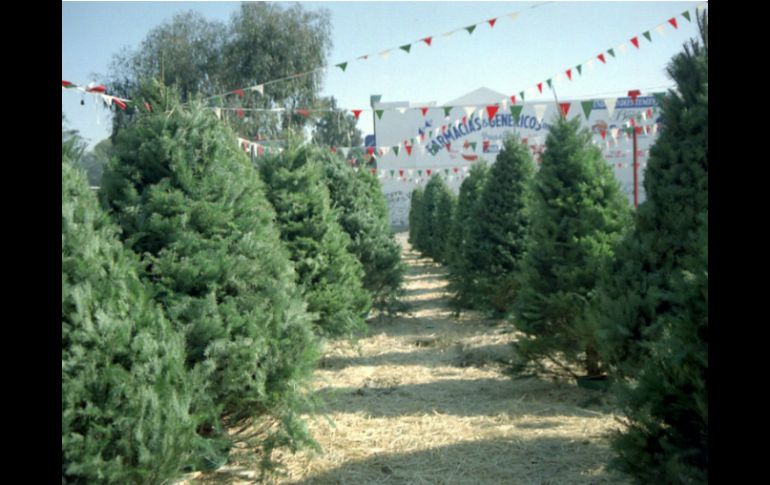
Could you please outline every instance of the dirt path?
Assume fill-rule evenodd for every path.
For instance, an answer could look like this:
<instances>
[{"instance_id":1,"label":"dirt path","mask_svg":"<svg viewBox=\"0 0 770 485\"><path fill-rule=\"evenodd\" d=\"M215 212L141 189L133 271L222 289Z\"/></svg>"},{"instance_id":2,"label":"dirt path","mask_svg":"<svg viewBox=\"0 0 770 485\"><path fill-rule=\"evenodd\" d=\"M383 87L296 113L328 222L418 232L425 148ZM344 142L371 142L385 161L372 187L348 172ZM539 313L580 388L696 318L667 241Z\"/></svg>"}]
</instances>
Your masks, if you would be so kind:
<instances>
[{"instance_id":1,"label":"dirt path","mask_svg":"<svg viewBox=\"0 0 770 485\"><path fill-rule=\"evenodd\" d=\"M398 318L371 323L370 334L353 345L345 341L330 342L315 376L314 387L327 404L323 410L334 424L322 417L308 418L310 430L325 451L320 454L309 451L279 456L287 466L287 475L274 483L299 485L334 484L613 484L627 483L604 469L611 455L605 434L618 426L601 394L577 388L574 384L535 379L513 379L503 374L503 362L511 358L512 328L507 324L484 321L477 313L454 317L444 292L446 284L444 269L412 251L403 233L398 235L408 267L404 300L409 306L408 312ZM228 465L217 472L194 478L191 483L254 483L250 473Z\"/></svg>"}]
</instances>

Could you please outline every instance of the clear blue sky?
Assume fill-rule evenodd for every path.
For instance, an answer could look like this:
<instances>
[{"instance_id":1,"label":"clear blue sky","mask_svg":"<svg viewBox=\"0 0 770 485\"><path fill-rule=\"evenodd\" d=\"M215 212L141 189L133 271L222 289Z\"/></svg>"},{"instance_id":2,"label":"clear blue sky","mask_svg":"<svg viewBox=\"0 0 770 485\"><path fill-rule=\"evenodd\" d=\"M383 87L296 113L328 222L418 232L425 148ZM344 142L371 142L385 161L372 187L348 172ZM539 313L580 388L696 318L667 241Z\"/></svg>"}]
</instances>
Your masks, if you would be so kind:
<instances>
[{"instance_id":1,"label":"clear blue sky","mask_svg":"<svg viewBox=\"0 0 770 485\"><path fill-rule=\"evenodd\" d=\"M368 108L370 94L383 94L382 101L435 101L442 104L483 86L508 95L515 94L561 72L564 79L555 86L560 99L588 98L598 95L625 95L629 89L661 88L672 84L665 74L665 66L686 40L698 35L694 15L690 24L679 14L686 9L694 13L697 2L551 2L534 9L527 8L540 2L300 2L309 10L325 8L331 12L333 46L328 65L351 60L345 73L334 67L327 72L321 95L334 95L344 109ZM227 21L238 8L239 2L62 2L62 79L81 85L98 80L97 73L107 73L112 56L125 46L136 48L151 29L181 11L196 10L208 18ZM109 114L92 95L85 95L85 106L80 106L81 94L62 90L62 108L72 128L79 130L92 146L110 134ZM567 82L563 71L622 43L627 44L627 52L589 70ZM434 36L431 48L422 43L412 45L409 55L397 47L427 36ZM364 134L372 132L372 113L362 113L358 125ZM488 24L478 25L471 36L462 27L502 15L492 29ZM527 101L538 99L553 100L546 88L543 95L527 97ZM634 48L628 39L638 34L641 49ZM389 58L383 60L377 53L395 47ZM676 15L679 27L676 31L666 21ZM352 61L364 54L375 54L366 61ZM665 22L665 36L653 29ZM446 39L442 34L457 28L462 29ZM503 15L519 11L515 22ZM650 29L652 43L640 35Z\"/></svg>"}]
</instances>

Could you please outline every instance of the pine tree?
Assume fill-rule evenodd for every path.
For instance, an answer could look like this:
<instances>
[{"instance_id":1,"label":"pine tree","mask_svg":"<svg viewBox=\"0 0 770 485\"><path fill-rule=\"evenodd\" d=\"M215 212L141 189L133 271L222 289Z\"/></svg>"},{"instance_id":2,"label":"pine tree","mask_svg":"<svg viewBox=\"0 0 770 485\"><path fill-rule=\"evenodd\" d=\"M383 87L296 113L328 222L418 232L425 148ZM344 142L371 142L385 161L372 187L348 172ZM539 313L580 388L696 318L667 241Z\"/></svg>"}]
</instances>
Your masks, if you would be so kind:
<instances>
[{"instance_id":1,"label":"pine tree","mask_svg":"<svg viewBox=\"0 0 770 485\"><path fill-rule=\"evenodd\" d=\"M329 192L323 180L322 168L318 161L324 158L317 147L307 146L290 146L287 150L275 156L262 159L258 167L268 189L267 195L277 214L276 220L283 240L290 253L298 274L298 283L302 287L309 311L318 314L316 328L319 333L325 336L351 335L365 329L364 319L371 306L370 296L362 286L363 270L360 262L347 249L352 242L337 221L337 214L331 207Z\"/></svg>"},{"instance_id":2,"label":"pine tree","mask_svg":"<svg viewBox=\"0 0 770 485\"><path fill-rule=\"evenodd\" d=\"M518 269L524 250L524 241L529 221L526 199L535 168L535 163L527 148L514 137L508 137L491 168L472 218L467 256L468 260L473 262L470 277L478 283L473 295L478 298L478 306L491 309L501 313L507 311L517 291L514 276Z\"/></svg>"},{"instance_id":3,"label":"pine tree","mask_svg":"<svg viewBox=\"0 0 770 485\"><path fill-rule=\"evenodd\" d=\"M350 238L349 251L357 257L364 269L363 286L372 296L374 304L381 308L392 306L396 298L402 281L405 268L401 261L400 248L390 227L387 203L380 184L376 177L367 171L356 171L340 158L324 151L319 151L317 155L323 168L323 177L329 192L332 204L338 215L338 221Z\"/></svg>"},{"instance_id":4,"label":"pine tree","mask_svg":"<svg viewBox=\"0 0 770 485\"><path fill-rule=\"evenodd\" d=\"M186 366L205 382L193 400L193 410L199 418L198 433L203 439L198 465L208 467L223 463L232 439L256 449L264 466L270 465L271 450L277 446L296 447L311 441L297 417L301 387L309 377L316 361L317 349L312 332L311 317L294 282L295 274L273 221L275 215L256 170L236 142L235 134L199 103L181 107L174 91L155 85L145 85L141 98L148 100L152 113L140 107L139 115L119 133L114 144L115 156L104 173L104 200L121 227L126 244L143 255L148 267L146 276L156 286L156 300L161 303L169 319L186 333ZM270 434L245 432L249 424L277 421ZM232 437L226 436L224 428L232 430Z\"/></svg>"},{"instance_id":5,"label":"pine tree","mask_svg":"<svg viewBox=\"0 0 770 485\"><path fill-rule=\"evenodd\" d=\"M174 330L152 299L151 292L139 278L139 258L123 247L117 236L118 231L101 208L83 173L74 167L74 136L63 143L62 172L62 483L161 483L181 476L183 467L189 463L195 427L189 412L194 383L184 369L184 343L182 335Z\"/></svg>"},{"instance_id":6,"label":"pine tree","mask_svg":"<svg viewBox=\"0 0 770 485\"><path fill-rule=\"evenodd\" d=\"M602 373L593 336L583 328L583 322L603 265L612 255L612 248L630 222L630 213L627 202L613 173L598 149L592 145L590 132L580 127L579 119L568 120L561 118L551 126L540 169L534 179L530 205L530 228L526 241L526 251L518 279L520 287L514 306L516 327L526 335L515 344L521 354L531 360L546 357L561 363L580 364L590 376Z\"/></svg>"},{"instance_id":7,"label":"pine tree","mask_svg":"<svg viewBox=\"0 0 770 485\"><path fill-rule=\"evenodd\" d=\"M423 208L422 218L423 230L421 240L421 251L427 256L440 263L445 263L448 252L448 243L454 209L456 202L456 197L451 191L442 177L437 174L432 176L425 189L422 210Z\"/></svg>"},{"instance_id":8,"label":"pine tree","mask_svg":"<svg viewBox=\"0 0 770 485\"><path fill-rule=\"evenodd\" d=\"M489 175L489 166L482 162L472 166L468 176L460 186L457 206L452 224L449 241L450 252L449 257L449 289L454 295L453 303L459 308L478 308L478 301L482 296L478 290L478 270L476 270L476 260L472 257L471 236L470 228L475 220L476 206Z\"/></svg>"},{"instance_id":9,"label":"pine tree","mask_svg":"<svg viewBox=\"0 0 770 485\"><path fill-rule=\"evenodd\" d=\"M607 362L629 427L614 438L613 447L618 454L615 465L641 483L708 483L708 98L708 19L705 11L699 19L701 42L693 40L669 63L668 72L677 85L676 91L670 91L662 101L664 127L651 152L645 177L647 200L639 206L634 229L619 245L616 258L601 285L597 324L601 354Z\"/></svg>"},{"instance_id":10,"label":"pine tree","mask_svg":"<svg viewBox=\"0 0 770 485\"><path fill-rule=\"evenodd\" d=\"M419 251L419 244L418 239L422 229L422 207L424 191L421 187L417 187L412 191L410 200L409 223L409 235L408 239L413 248Z\"/></svg>"}]
</instances>

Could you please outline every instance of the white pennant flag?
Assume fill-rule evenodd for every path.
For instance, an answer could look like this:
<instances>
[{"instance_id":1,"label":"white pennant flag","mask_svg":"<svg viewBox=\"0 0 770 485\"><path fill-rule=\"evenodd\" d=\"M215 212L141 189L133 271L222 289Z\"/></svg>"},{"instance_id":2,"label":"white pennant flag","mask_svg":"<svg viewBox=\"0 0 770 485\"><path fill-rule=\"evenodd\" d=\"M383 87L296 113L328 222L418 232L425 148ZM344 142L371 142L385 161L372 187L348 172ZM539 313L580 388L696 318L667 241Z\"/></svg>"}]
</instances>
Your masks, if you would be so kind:
<instances>
[{"instance_id":1,"label":"white pennant flag","mask_svg":"<svg viewBox=\"0 0 770 485\"><path fill-rule=\"evenodd\" d=\"M338 150L342 152L344 158L348 159L347 158L350 148L346 147L339 147Z\"/></svg>"},{"instance_id":2,"label":"white pennant flag","mask_svg":"<svg viewBox=\"0 0 770 485\"><path fill-rule=\"evenodd\" d=\"M541 122L547 109L548 105L544 104L537 104L535 105L534 106L535 116L539 124Z\"/></svg>"},{"instance_id":3,"label":"white pennant flag","mask_svg":"<svg viewBox=\"0 0 770 485\"><path fill-rule=\"evenodd\" d=\"M451 31L442 34L443 37L451 37L454 33L458 31L460 29L456 29Z\"/></svg>"},{"instance_id":4,"label":"white pennant flag","mask_svg":"<svg viewBox=\"0 0 770 485\"><path fill-rule=\"evenodd\" d=\"M398 107L400 108L396 108L396 111L403 115L406 112L407 108L403 107Z\"/></svg>"},{"instance_id":5,"label":"white pennant flag","mask_svg":"<svg viewBox=\"0 0 770 485\"><path fill-rule=\"evenodd\" d=\"M412 177L412 176L414 172L414 170L412 169L408 169L407 172L408 176L411 177Z\"/></svg>"},{"instance_id":6,"label":"white pennant flag","mask_svg":"<svg viewBox=\"0 0 770 485\"><path fill-rule=\"evenodd\" d=\"M379 53L380 57L381 57L384 59L385 59L389 58L391 51L391 49L389 49Z\"/></svg>"},{"instance_id":7,"label":"white pennant flag","mask_svg":"<svg viewBox=\"0 0 770 485\"><path fill-rule=\"evenodd\" d=\"M386 172L384 169L382 169L378 172L380 173L380 177L378 178L385 178Z\"/></svg>"},{"instance_id":8,"label":"white pennant flag","mask_svg":"<svg viewBox=\"0 0 770 485\"><path fill-rule=\"evenodd\" d=\"M515 21L518 16L518 12L514 12L506 15L512 19L512 21Z\"/></svg>"},{"instance_id":9,"label":"white pennant flag","mask_svg":"<svg viewBox=\"0 0 770 485\"><path fill-rule=\"evenodd\" d=\"M617 99L618 98L605 98L604 101L608 112L608 116L611 117L614 111L616 105Z\"/></svg>"},{"instance_id":10,"label":"white pennant flag","mask_svg":"<svg viewBox=\"0 0 770 485\"><path fill-rule=\"evenodd\" d=\"M264 85L262 84L254 86L248 89L259 92L261 94L259 95L264 95Z\"/></svg>"},{"instance_id":11,"label":"white pennant flag","mask_svg":"<svg viewBox=\"0 0 770 485\"><path fill-rule=\"evenodd\" d=\"M221 120L222 114L222 110L219 108L214 108L214 113L217 118Z\"/></svg>"},{"instance_id":12,"label":"white pennant flag","mask_svg":"<svg viewBox=\"0 0 770 485\"><path fill-rule=\"evenodd\" d=\"M619 129L617 128L612 128L610 131L611 137L615 140L617 140Z\"/></svg>"},{"instance_id":13,"label":"white pennant flag","mask_svg":"<svg viewBox=\"0 0 770 485\"><path fill-rule=\"evenodd\" d=\"M647 115L645 111L642 111L641 115L644 122L645 121L647 120Z\"/></svg>"},{"instance_id":14,"label":"white pennant flag","mask_svg":"<svg viewBox=\"0 0 770 485\"><path fill-rule=\"evenodd\" d=\"M664 31L664 24L659 24L661 25L656 26L655 30L662 36L665 36Z\"/></svg>"},{"instance_id":15,"label":"white pennant flag","mask_svg":"<svg viewBox=\"0 0 770 485\"><path fill-rule=\"evenodd\" d=\"M561 75L559 72L554 78L553 83L560 83L562 79Z\"/></svg>"},{"instance_id":16,"label":"white pennant flag","mask_svg":"<svg viewBox=\"0 0 770 485\"><path fill-rule=\"evenodd\" d=\"M625 43L621 43L617 48L620 54L625 54L627 48Z\"/></svg>"},{"instance_id":17,"label":"white pennant flag","mask_svg":"<svg viewBox=\"0 0 770 485\"><path fill-rule=\"evenodd\" d=\"M463 108L465 113L469 119L477 108L474 106L467 106Z\"/></svg>"},{"instance_id":18,"label":"white pennant flag","mask_svg":"<svg viewBox=\"0 0 770 485\"><path fill-rule=\"evenodd\" d=\"M589 60L585 62L585 64L589 70L593 70L593 59L589 59Z\"/></svg>"},{"instance_id":19,"label":"white pennant flag","mask_svg":"<svg viewBox=\"0 0 770 485\"><path fill-rule=\"evenodd\" d=\"M380 152L381 156L385 156L389 153L390 149L391 148L386 146L384 147L380 147Z\"/></svg>"}]
</instances>

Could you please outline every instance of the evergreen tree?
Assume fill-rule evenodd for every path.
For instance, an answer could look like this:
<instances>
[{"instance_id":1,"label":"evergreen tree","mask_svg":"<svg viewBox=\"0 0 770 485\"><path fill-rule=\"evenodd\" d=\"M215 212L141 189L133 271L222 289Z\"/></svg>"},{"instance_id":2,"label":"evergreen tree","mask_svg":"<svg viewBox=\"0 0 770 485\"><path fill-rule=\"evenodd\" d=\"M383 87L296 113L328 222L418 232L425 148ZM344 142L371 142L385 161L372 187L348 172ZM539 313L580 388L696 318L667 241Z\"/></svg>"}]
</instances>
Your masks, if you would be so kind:
<instances>
[{"instance_id":1,"label":"evergreen tree","mask_svg":"<svg viewBox=\"0 0 770 485\"><path fill-rule=\"evenodd\" d=\"M472 264L468 278L476 283L475 295L481 307L489 308L501 313L507 311L517 291L514 277L518 269L524 250L524 241L529 220L526 198L535 169L535 164L528 149L514 137L509 137L492 165L472 218L466 257Z\"/></svg>"},{"instance_id":2,"label":"evergreen tree","mask_svg":"<svg viewBox=\"0 0 770 485\"><path fill-rule=\"evenodd\" d=\"M281 237L290 253L298 274L298 281L303 290L309 311L319 315L316 325L318 333L327 336L351 335L365 328L364 319L371 305L370 296L362 286L363 270L360 262L347 249L352 242L337 221L337 214L331 207L329 192L323 180L322 169L319 160L323 159L323 150L310 146L290 146L287 150L275 156L262 159L259 166L260 172L268 188L268 197L277 214L277 224L280 229Z\"/></svg>"},{"instance_id":3,"label":"evergreen tree","mask_svg":"<svg viewBox=\"0 0 770 485\"><path fill-rule=\"evenodd\" d=\"M647 199L638 209L634 229L619 245L616 258L601 285L597 325L601 352L607 362L629 425L612 443L618 455L615 465L641 483L660 481L668 483L707 483L708 465L708 97L708 19L705 11L699 19L701 42L693 40L669 63L668 72L677 85L676 91L670 91L662 101L664 128L651 152L645 177Z\"/></svg>"},{"instance_id":4,"label":"evergreen tree","mask_svg":"<svg viewBox=\"0 0 770 485\"><path fill-rule=\"evenodd\" d=\"M123 247L117 236L117 229L101 208L83 173L74 166L79 141L70 135L63 144L62 171L62 483L161 483L181 476L183 467L189 463L195 427L189 412L193 383L184 369L184 342L181 334L175 331L152 300L151 292L139 278L139 258Z\"/></svg>"},{"instance_id":5,"label":"evergreen tree","mask_svg":"<svg viewBox=\"0 0 770 485\"><path fill-rule=\"evenodd\" d=\"M297 417L301 387L314 368L317 349L312 333L311 320L294 280L295 274L274 222L275 213L266 198L264 185L245 154L237 147L235 134L209 110L196 103L184 109L172 89L145 85L141 98L151 100L152 112L143 111L119 133L114 145L114 157L102 176L105 201L120 224L126 244L143 255L148 266L147 276L156 286L157 298L170 320L186 333L186 365L204 380L192 404L199 421L198 433L203 439L198 466L215 466L223 461L232 439L261 451L262 465L269 466L272 448L285 445L294 448L311 440ZM247 426L256 422L265 423L278 422L270 433L246 433ZM233 431L228 438L224 427Z\"/></svg>"},{"instance_id":6,"label":"evergreen tree","mask_svg":"<svg viewBox=\"0 0 770 485\"><path fill-rule=\"evenodd\" d=\"M612 248L630 221L630 213L627 202L611 169L592 142L590 132L581 128L579 119L567 120L562 117L551 126L540 168L534 180L530 206L530 228L526 242L526 251L518 279L520 286L514 306L516 327L527 335L515 344L522 355L533 360L544 356L561 363L559 352L568 363L579 363L589 375L599 375L601 370L593 335L584 328L585 315L603 266L612 255Z\"/></svg>"},{"instance_id":7,"label":"evergreen tree","mask_svg":"<svg viewBox=\"0 0 770 485\"><path fill-rule=\"evenodd\" d=\"M402 281L405 268L401 261L400 248L391 229L386 200L380 183L374 175L367 171L356 171L340 158L325 151L318 152L323 170L323 174L333 206L338 214L340 224L350 238L348 250L358 258L364 268L363 286L372 295L373 301L378 307L391 306L395 300Z\"/></svg>"},{"instance_id":8,"label":"evergreen tree","mask_svg":"<svg viewBox=\"0 0 770 485\"><path fill-rule=\"evenodd\" d=\"M451 191L442 177L437 174L432 176L426 186L422 206L422 230L420 240L420 250L427 256L441 263L446 262L449 235L454 208L456 204L456 197Z\"/></svg>"},{"instance_id":9,"label":"evergreen tree","mask_svg":"<svg viewBox=\"0 0 770 485\"><path fill-rule=\"evenodd\" d=\"M460 308L477 308L480 295L478 291L478 272L475 268L476 261L472 256L471 236L470 229L475 220L476 207L489 174L489 166L482 162L472 166L468 176L460 186L457 206L451 228L449 242L450 251L449 256L449 290L454 293L454 304Z\"/></svg>"},{"instance_id":10,"label":"evergreen tree","mask_svg":"<svg viewBox=\"0 0 770 485\"><path fill-rule=\"evenodd\" d=\"M418 238L422 230L422 207L424 191L421 187L417 187L411 192L409 218L409 235L408 240L414 249L419 250Z\"/></svg>"}]
</instances>

